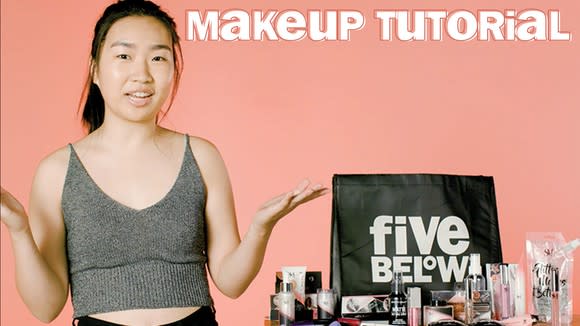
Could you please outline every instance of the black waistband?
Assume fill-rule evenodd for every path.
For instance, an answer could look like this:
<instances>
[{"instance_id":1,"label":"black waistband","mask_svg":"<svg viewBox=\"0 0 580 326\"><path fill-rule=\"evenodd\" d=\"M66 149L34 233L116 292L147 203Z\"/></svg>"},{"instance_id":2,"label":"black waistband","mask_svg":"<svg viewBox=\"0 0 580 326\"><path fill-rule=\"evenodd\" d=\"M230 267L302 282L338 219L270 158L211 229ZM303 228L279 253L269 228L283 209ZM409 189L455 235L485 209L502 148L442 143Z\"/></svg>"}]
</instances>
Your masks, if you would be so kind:
<instances>
[{"instance_id":1,"label":"black waistband","mask_svg":"<svg viewBox=\"0 0 580 326\"><path fill-rule=\"evenodd\" d=\"M213 306L203 306L191 314L184 318L177 321L166 324L160 326L216 326L218 325L215 319L215 310ZM87 316L82 316L84 317L74 318L72 325L75 326L123 326L125 325L108 322L100 319Z\"/></svg>"}]
</instances>

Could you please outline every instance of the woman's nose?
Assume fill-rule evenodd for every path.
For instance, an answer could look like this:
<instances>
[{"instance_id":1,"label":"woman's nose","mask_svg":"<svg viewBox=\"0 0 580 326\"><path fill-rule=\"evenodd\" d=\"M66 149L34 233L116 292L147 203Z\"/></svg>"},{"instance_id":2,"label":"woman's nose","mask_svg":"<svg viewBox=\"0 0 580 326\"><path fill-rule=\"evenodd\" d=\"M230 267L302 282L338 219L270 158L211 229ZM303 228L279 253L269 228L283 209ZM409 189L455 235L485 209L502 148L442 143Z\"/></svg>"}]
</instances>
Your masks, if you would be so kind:
<instances>
[{"instance_id":1,"label":"woman's nose","mask_svg":"<svg viewBox=\"0 0 580 326\"><path fill-rule=\"evenodd\" d=\"M131 78L132 78L132 81L139 82L148 82L152 81L152 75L151 77L149 66L147 61L145 60L137 60L135 61L134 61Z\"/></svg>"}]
</instances>

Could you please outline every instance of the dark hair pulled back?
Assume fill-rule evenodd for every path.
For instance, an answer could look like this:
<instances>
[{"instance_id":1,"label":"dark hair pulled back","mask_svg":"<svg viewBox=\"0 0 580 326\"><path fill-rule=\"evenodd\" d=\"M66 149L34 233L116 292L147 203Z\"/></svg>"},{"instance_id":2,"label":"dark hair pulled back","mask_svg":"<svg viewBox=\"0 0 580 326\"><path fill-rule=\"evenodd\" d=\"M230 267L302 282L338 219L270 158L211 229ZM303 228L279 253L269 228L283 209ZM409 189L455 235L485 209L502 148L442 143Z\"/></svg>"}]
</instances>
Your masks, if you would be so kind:
<instances>
[{"instance_id":1,"label":"dark hair pulled back","mask_svg":"<svg viewBox=\"0 0 580 326\"><path fill-rule=\"evenodd\" d=\"M95 67L99 60L101 49L107 34L113 24L121 18L132 16L153 17L160 21L167 29L171 36L173 49L174 75L174 81L173 88L168 109L163 115L165 115L171 106L177 90L183 66L183 61L179 37L176 30L176 25L174 19L156 4L150 1L144 0L120 0L115 3L107 7L100 18L95 25L94 34L91 47L91 53L90 68L82 95L79 107L83 107L82 119L83 125L87 128L89 133L94 131L101 126L104 120L105 112L105 107L104 100L99 88L93 81L95 71Z\"/></svg>"}]
</instances>

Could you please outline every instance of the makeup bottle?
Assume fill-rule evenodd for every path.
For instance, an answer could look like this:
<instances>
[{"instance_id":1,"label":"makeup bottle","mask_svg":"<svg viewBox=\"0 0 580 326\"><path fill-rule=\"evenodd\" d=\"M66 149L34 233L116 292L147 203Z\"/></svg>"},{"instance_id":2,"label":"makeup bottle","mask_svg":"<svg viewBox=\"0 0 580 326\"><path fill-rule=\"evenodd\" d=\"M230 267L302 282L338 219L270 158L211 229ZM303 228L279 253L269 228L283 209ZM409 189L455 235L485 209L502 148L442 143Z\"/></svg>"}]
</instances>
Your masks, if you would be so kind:
<instances>
[{"instance_id":1,"label":"makeup bottle","mask_svg":"<svg viewBox=\"0 0 580 326\"><path fill-rule=\"evenodd\" d=\"M407 289L408 295L407 307L408 321L407 326L422 326L421 313L421 287L411 287Z\"/></svg>"},{"instance_id":2,"label":"makeup bottle","mask_svg":"<svg viewBox=\"0 0 580 326\"><path fill-rule=\"evenodd\" d=\"M501 308L501 320L507 319L513 317L512 313L513 309L512 300L511 302L512 292L509 277L509 270L507 264L500 264L500 271L501 281L500 286Z\"/></svg>"},{"instance_id":3,"label":"makeup bottle","mask_svg":"<svg viewBox=\"0 0 580 326\"><path fill-rule=\"evenodd\" d=\"M294 296L292 284L290 283L282 282L280 291L277 295L278 297L280 326L292 326L295 320L295 296Z\"/></svg>"},{"instance_id":4,"label":"makeup bottle","mask_svg":"<svg viewBox=\"0 0 580 326\"><path fill-rule=\"evenodd\" d=\"M554 268L551 272L551 326L561 326L560 319L560 313L559 290L559 273L558 268Z\"/></svg>"},{"instance_id":5,"label":"makeup bottle","mask_svg":"<svg viewBox=\"0 0 580 326\"><path fill-rule=\"evenodd\" d=\"M334 319L335 307L336 302L335 298L335 294L333 289L321 289L323 288L317 290L317 311L319 320L330 320Z\"/></svg>"},{"instance_id":6,"label":"makeup bottle","mask_svg":"<svg viewBox=\"0 0 580 326\"><path fill-rule=\"evenodd\" d=\"M401 271L394 271L394 275L391 284L391 294L389 295L390 303L390 321L389 319L391 325L407 325L407 299L404 288L403 276Z\"/></svg>"},{"instance_id":7,"label":"makeup bottle","mask_svg":"<svg viewBox=\"0 0 580 326\"><path fill-rule=\"evenodd\" d=\"M471 288L474 291L482 291L486 290L486 284L485 279L482 274L482 271L480 259L480 254L476 253L470 254L470 258L469 275L464 279L464 283L469 282L472 284ZM464 284L464 288L467 288L466 284Z\"/></svg>"},{"instance_id":8,"label":"makeup bottle","mask_svg":"<svg viewBox=\"0 0 580 326\"><path fill-rule=\"evenodd\" d=\"M474 292L473 287L473 283L469 282L465 282L465 304L464 308L465 312L465 324L469 325L473 323L474 319L474 300L473 296Z\"/></svg>"}]
</instances>

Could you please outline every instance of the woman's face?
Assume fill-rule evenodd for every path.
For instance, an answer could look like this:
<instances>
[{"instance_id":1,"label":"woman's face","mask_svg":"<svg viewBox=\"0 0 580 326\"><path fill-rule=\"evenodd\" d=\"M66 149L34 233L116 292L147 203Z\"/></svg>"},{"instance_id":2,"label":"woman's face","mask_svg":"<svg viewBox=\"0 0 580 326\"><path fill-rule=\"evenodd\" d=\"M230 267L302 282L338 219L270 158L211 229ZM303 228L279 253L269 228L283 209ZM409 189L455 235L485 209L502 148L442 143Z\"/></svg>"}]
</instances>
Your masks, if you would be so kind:
<instances>
[{"instance_id":1,"label":"woman's face","mask_svg":"<svg viewBox=\"0 0 580 326\"><path fill-rule=\"evenodd\" d=\"M135 122L145 122L154 121L157 114L161 109L171 90L174 72L173 51L171 35L165 26L154 17L130 16L118 20L111 26L101 47L100 57L95 68L93 82L98 85L105 101L105 119L114 117Z\"/></svg>"}]
</instances>

